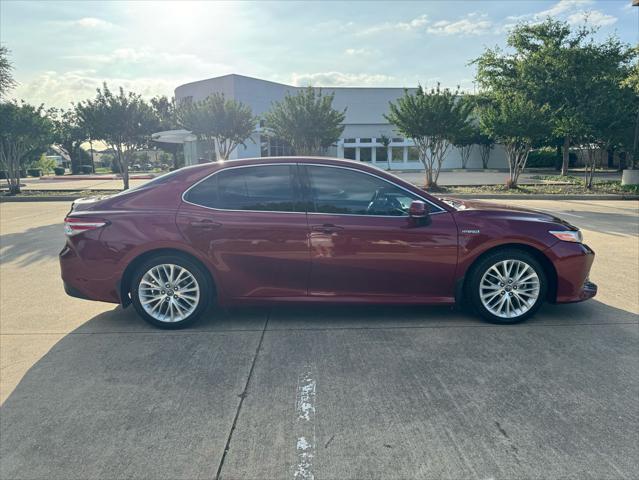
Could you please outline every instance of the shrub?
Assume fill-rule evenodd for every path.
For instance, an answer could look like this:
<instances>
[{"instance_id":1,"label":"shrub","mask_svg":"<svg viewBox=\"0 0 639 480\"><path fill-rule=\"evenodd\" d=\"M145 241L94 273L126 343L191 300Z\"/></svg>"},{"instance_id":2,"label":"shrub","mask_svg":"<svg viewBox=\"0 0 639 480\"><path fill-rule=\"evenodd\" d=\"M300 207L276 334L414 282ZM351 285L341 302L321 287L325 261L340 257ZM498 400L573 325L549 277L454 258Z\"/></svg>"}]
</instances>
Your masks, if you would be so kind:
<instances>
[{"instance_id":1,"label":"shrub","mask_svg":"<svg viewBox=\"0 0 639 480\"><path fill-rule=\"evenodd\" d=\"M65 174L65 168L61 167L54 167L54 174L57 176L61 176Z\"/></svg>"},{"instance_id":2,"label":"shrub","mask_svg":"<svg viewBox=\"0 0 639 480\"><path fill-rule=\"evenodd\" d=\"M29 168L27 171L28 175L32 177L38 177L42 176L42 170L38 168Z\"/></svg>"},{"instance_id":3,"label":"shrub","mask_svg":"<svg viewBox=\"0 0 639 480\"><path fill-rule=\"evenodd\" d=\"M552 168L561 169L562 159L561 154L558 154L556 150L551 148L541 148L543 149L535 150L530 152L527 160L526 167L533 168ZM575 166L577 159L577 154L574 152L569 152L569 166L571 167Z\"/></svg>"},{"instance_id":4,"label":"shrub","mask_svg":"<svg viewBox=\"0 0 639 480\"><path fill-rule=\"evenodd\" d=\"M35 168L41 169L44 174L47 175L56 167L56 162L53 158L49 158L42 154Z\"/></svg>"},{"instance_id":5,"label":"shrub","mask_svg":"<svg viewBox=\"0 0 639 480\"><path fill-rule=\"evenodd\" d=\"M20 170L20 177L23 178L27 176L27 172L26 169L22 168Z\"/></svg>"},{"instance_id":6,"label":"shrub","mask_svg":"<svg viewBox=\"0 0 639 480\"><path fill-rule=\"evenodd\" d=\"M121 173L120 165L117 159L113 158L111 162L111 172L114 173Z\"/></svg>"},{"instance_id":7,"label":"shrub","mask_svg":"<svg viewBox=\"0 0 639 480\"><path fill-rule=\"evenodd\" d=\"M0 179L6 179L8 177L8 173L6 171L2 170L0 170Z\"/></svg>"},{"instance_id":8,"label":"shrub","mask_svg":"<svg viewBox=\"0 0 639 480\"><path fill-rule=\"evenodd\" d=\"M558 158L557 154L555 150L545 149L539 149L541 150L530 151L526 165L526 166L532 168L554 168L556 164ZM559 158L559 162L561 162L561 158Z\"/></svg>"},{"instance_id":9,"label":"shrub","mask_svg":"<svg viewBox=\"0 0 639 480\"><path fill-rule=\"evenodd\" d=\"M93 167L90 165L81 165L79 168L80 173L83 174L92 174L93 172Z\"/></svg>"}]
</instances>

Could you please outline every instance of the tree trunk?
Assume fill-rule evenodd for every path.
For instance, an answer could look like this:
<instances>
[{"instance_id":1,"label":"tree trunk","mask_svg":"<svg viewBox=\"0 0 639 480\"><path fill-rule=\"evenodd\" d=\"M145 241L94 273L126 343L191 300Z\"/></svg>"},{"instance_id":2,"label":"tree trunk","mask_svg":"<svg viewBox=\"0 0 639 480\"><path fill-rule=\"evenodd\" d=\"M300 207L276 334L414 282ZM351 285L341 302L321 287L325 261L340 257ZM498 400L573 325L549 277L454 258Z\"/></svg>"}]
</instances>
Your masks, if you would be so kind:
<instances>
[{"instance_id":1,"label":"tree trunk","mask_svg":"<svg viewBox=\"0 0 639 480\"><path fill-rule=\"evenodd\" d=\"M122 175L123 185L123 190L129 189L129 164L127 156L128 156L128 152L123 152L119 147L116 151L118 159L120 166L120 174Z\"/></svg>"},{"instance_id":2,"label":"tree trunk","mask_svg":"<svg viewBox=\"0 0 639 480\"><path fill-rule=\"evenodd\" d=\"M563 148L563 156L562 161L561 176L565 176L568 174L569 162L569 155L570 139L567 135L564 139Z\"/></svg>"},{"instance_id":3,"label":"tree trunk","mask_svg":"<svg viewBox=\"0 0 639 480\"><path fill-rule=\"evenodd\" d=\"M92 140L89 140L91 152L91 160L92 170L94 174L95 172L95 167L94 156L94 152L92 144ZM81 147L82 146L78 147L81 148Z\"/></svg>"},{"instance_id":4,"label":"tree trunk","mask_svg":"<svg viewBox=\"0 0 639 480\"><path fill-rule=\"evenodd\" d=\"M178 168L178 160L177 149L173 149L172 153L173 159L173 166L174 170L177 170Z\"/></svg>"}]
</instances>

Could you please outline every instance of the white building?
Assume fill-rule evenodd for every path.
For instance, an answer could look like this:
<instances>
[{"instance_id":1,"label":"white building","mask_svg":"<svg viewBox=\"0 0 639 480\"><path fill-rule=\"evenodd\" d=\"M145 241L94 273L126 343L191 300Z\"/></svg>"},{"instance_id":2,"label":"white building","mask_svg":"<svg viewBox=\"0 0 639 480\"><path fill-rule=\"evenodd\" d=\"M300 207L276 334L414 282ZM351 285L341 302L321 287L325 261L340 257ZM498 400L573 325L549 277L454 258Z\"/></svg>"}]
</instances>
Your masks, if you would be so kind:
<instances>
[{"instance_id":1,"label":"white building","mask_svg":"<svg viewBox=\"0 0 639 480\"><path fill-rule=\"evenodd\" d=\"M396 170L411 170L423 168L418 158L416 149L411 141L401 137L385 119L389 103L397 100L404 92L404 88L340 87L320 87L323 94L334 94L333 107L338 110L346 109L345 127L342 136L334 147L330 148L326 155L372 163L382 168L390 168ZM234 74L189 83L176 88L175 97L178 102L202 100L214 93L223 93L225 97L237 100L249 106L255 115L259 116L267 112L275 101L282 100L287 93L296 94L301 88ZM266 156L277 156L290 155L291 151L284 143L262 135L259 127L244 148L240 145L232 155L232 159ZM198 142L191 136L185 135L185 163L189 165L210 157L204 144ZM443 165L443 169L461 168L461 159L457 149L451 147ZM505 168L506 164L503 149L497 147L491 153L489 168ZM474 147L467 168L482 168L479 148ZM388 148L383 147L377 140L383 135L392 140ZM153 136L159 140L165 135L161 133ZM172 135L167 131L167 138Z\"/></svg>"}]
</instances>

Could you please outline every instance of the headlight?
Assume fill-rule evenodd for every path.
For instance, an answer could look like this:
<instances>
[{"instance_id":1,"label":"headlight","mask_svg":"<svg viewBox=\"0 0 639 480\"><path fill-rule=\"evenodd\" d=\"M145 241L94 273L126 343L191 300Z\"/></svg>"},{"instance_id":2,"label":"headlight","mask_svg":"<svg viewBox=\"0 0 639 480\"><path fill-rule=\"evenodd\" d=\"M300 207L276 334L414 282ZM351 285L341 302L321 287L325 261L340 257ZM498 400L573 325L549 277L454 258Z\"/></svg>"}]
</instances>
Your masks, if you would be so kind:
<instances>
[{"instance_id":1,"label":"headlight","mask_svg":"<svg viewBox=\"0 0 639 480\"><path fill-rule=\"evenodd\" d=\"M573 231L571 230L564 230L560 231L550 231L548 232L557 238L562 241L577 243L582 243L583 239L583 236L580 230Z\"/></svg>"}]
</instances>

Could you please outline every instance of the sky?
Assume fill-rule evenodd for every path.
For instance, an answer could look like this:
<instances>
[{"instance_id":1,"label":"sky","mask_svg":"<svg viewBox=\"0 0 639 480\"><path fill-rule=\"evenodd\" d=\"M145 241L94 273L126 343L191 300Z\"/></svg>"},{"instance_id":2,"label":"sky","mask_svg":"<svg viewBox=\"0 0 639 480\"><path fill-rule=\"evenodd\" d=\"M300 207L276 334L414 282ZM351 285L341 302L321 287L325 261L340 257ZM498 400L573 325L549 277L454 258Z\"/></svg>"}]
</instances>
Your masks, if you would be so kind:
<instances>
[{"instance_id":1,"label":"sky","mask_svg":"<svg viewBox=\"0 0 639 480\"><path fill-rule=\"evenodd\" d=\"M488 47L504 46L509 29L518 22L537 22L548 16L578 25L586 19L599 28L598 36L618 35L622 41L632 44L639 43L639 7L631 7L631 0L564 0L422 1L281 2L99 1L22 1L0 0L0 42L10 50L17 86L11 95L32 103L63 107L94 96L96 88L106 81L111 88L123 87L149 97L162 94L171 96L179 84L234 73L295 85L334 86L392 86L397 87L432 86L439 81L443 86L473 91L474 67L468 64Z\"/></svg>"}]
</instances>

